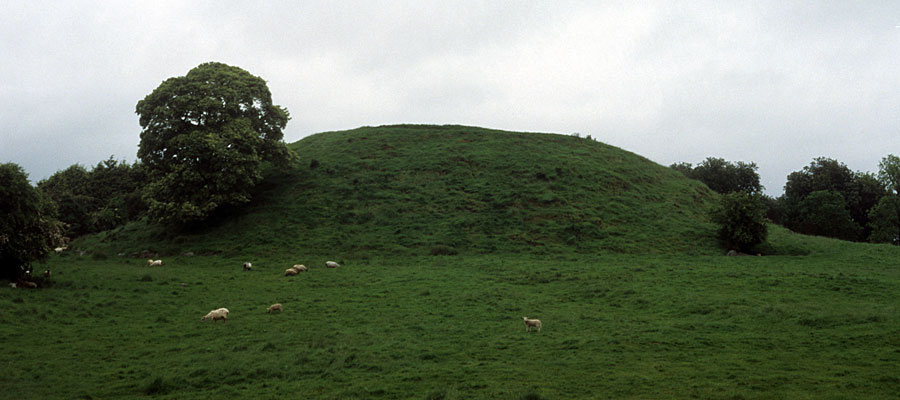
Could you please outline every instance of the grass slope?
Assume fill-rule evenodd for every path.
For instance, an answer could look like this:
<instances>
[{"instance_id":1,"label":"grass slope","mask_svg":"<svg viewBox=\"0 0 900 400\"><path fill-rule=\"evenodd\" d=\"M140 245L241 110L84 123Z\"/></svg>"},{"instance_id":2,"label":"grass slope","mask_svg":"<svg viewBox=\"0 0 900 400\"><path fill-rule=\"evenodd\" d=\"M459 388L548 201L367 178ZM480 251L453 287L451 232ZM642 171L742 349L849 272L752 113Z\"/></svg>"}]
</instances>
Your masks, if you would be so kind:
<instances>
[{"instance_id":1,"label":"grass slope","mask_svg":"<svg viewBox=\"0 0 900 400\"><path fill-rule=\"evenodd\" d=\"M509 132L470 127L401 125L316 134L290 145L302 158L294 168L270 172L249 206L191 234L177 235L138 223L99 238L116 245L108 249L112 253L141 251L151 242L162 253L177 254L181 251L278 254L305 252L341 254L354 259L384 253L397 255L515 253L548 254L573 250L582 252L718 254L719 250L706 212L717 196L700 183L632 153L588 139L565 135Z\"/></svg>"}]
</instances>

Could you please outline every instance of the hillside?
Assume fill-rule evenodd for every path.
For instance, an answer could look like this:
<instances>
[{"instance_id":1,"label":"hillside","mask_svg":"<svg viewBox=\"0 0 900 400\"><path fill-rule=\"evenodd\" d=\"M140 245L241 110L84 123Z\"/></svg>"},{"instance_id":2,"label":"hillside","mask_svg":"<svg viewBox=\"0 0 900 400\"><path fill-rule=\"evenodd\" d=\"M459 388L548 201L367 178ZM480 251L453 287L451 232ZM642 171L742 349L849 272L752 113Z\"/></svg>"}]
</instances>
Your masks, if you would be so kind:
<instances>
[{"instance_id":1,"label":"hillside","mask_svg":"<svg viewBox=\"0 0 900 400\"><path fill-rule=\"evenodd\" d=\"M251 204L189 234L168 232L139 223L100 236L112 252L136 253L154 242L155 251L166 253L189 251L238 255L253 248L268 254L300 252L365 257L371 254L542 253L576 250L582 252L718 254L713 227L707 220L707 211L716 196L702 184L630 152L589 139L568 135L510 132L460 126L397 125L316 134L289 145L300 157L293 169L269 171Z\"/></svg>"}]
</instances>

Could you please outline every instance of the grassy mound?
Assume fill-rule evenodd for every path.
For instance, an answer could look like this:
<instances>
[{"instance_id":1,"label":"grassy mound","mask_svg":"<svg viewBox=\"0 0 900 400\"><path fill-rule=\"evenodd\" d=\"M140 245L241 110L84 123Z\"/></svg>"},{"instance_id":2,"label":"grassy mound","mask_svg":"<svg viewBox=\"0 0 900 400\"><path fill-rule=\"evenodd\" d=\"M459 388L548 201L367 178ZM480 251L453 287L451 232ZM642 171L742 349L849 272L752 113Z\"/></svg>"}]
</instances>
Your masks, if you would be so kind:
<instances>
[{"instance_id":1,"label":"grassy mound","mask_svg":"<svg viewBox=\"0 0 900 400\"><path fill-rule=\"evenodd\" d=\"M190 233L173 233L139 223L96 238L112 244L107 251L131 253L145 249L151 242L160 253L203 252L287 254L294 253L341 254L357 258L377 254L411 255L509 253L549 254L568 251L667 254L715 254L719 252L706 212L717 196L702 184L630 152L589 139L566 135L510 132L460 126L427 126L397 125L315 134L291 145L301 159L292 169L270 171L251 204Z\"/></svg>"}]
</instances>

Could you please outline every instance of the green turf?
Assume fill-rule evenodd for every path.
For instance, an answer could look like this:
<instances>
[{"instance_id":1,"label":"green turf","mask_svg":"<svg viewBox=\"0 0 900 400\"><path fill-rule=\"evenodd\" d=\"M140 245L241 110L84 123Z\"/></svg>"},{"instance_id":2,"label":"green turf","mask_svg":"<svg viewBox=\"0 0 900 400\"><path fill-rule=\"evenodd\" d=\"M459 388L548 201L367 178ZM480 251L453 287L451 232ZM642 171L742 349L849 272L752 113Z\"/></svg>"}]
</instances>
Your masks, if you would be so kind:
<instances>
[{"instance_id":1,"label":"green turf","mask_svg":"<svg viewBox=\"0 0 900 400\"><path fill-rule=\"evenodd\" d=\"M283 269L292 264L322 265L324 257L273 259L244 272L240 260L217 257L171 257L164 267L148 269L141 260L124 258L56 257L48 264L55 274L42 290L0 289L0 337L2 341L0 391L10 398L125 398L152 395L164 398L403 398L485 399L666 398L761 399L784 398L895 398L900 391L900 346L898 248L856 244L839 252L800 256L744 257L658 255L618 255L550 257L504 255L392 257L347 262L339 269L316 267L295 277L283 277ZM219 306L231 309L228 322L200 323L200 316ZM525 333L522 315L543 320L542 333ZM284 313L266 314L266 308L276 302L284 303Z\"/></svg>"}]
</instances>

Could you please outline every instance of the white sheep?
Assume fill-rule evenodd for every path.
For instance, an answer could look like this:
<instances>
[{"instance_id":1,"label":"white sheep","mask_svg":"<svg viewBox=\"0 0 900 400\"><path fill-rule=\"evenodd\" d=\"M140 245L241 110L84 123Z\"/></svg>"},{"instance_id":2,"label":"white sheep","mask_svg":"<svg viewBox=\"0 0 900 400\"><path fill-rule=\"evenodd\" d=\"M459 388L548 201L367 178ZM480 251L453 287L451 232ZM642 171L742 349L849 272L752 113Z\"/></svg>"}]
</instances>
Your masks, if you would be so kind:
<instances>
[{"instance_id":1,"label":"white sheep","mask_svg":"<svg viewBox=\"0 0 900 400\"><path fill-rule=\"evenodd\" d=\"M205 322L205 320L210 319L214 322L220 319L227 323L227 316L230 311L226 308L220 308L211 311L203 317L201 318L201 322Z\"/></svg>"},{"instance_id":2,"label":"white sheep","mask_svg":"<svg viewBox=\"0 0 900 400\"><path fill-rule=\"evenodd\" d=\"M59 254L66 250L67 250L67 246L60 246L62 247L57 247L54 249L55 253Z\"/></svg>"},{"instance_id":3,"label":"white sheep","mask_svg":"<svg viewBox=\"0 0 900 400\"><path fill-rule=\"evenodd\" d=\"M246 271L250 271L252 267L252 265L250 262L247 262L243 263L243 270Z\"/></svg>"},{"instance_id":4,"label":"white sheep","mask_svg":"<svg viewBox=\"0 0 900 400\"><path fill-rule=\"evenodd\" d=\"M289 268L285 270L285 276L291 276L298 275L299 273L299 271L297 269L293 268Z\"/></svg>"},{"instance_id":5,"label":"white sheep","mask_svg":"<svg viewBox=\"0 0 900 400\"><path fill-rule=\"evenodd\" d=\"M526 328L526 332L530 331L531 327L537 327L539 333L541 330L542 324L540 320L536 319L530 319L526 317L523 316L524 323Z\"/></svg>"},{"instance_id":6,"label":"white sheep","mask_svg":"<svg viewBox=\"0 0 900 400\"><path fill-rule=\"evenodd\" d=\"M267 309L267 313L271 313L273 311L277 311L282 312L283 310L282 304L278 303L272 305Z\"/></svg>"},{"instance_id":7,"label":"white sheep","mask_svg":"<svg viewBox=\"0 0 900 400\"><path fill-rule=\"evenodd\" d=\"M336 262L332 261L331 261L327 261L326 263L326 267L329 268L337 268L341 266Z\"/></svg>"},{"instance_id":8,"label":"white sheep","mask_svg":"<svg viewBox=\"0 0 900 400\"><path fill-rule=\"evenodd\" d=\"M307 272L309 268L304 265L300 264L296 264L291 268L296 270L299 272Z\"/></svg>"},{"instance_id":9,"label":"white sheep","mask_svg":"<svg viewBox=\"0 0 900 400\"><path fill-rule=\"evenodd\" d=\"M163 264L162 260L157 260L147 259L148 267L158 266L162 266Z\"/></svg>"}]
</instances>

